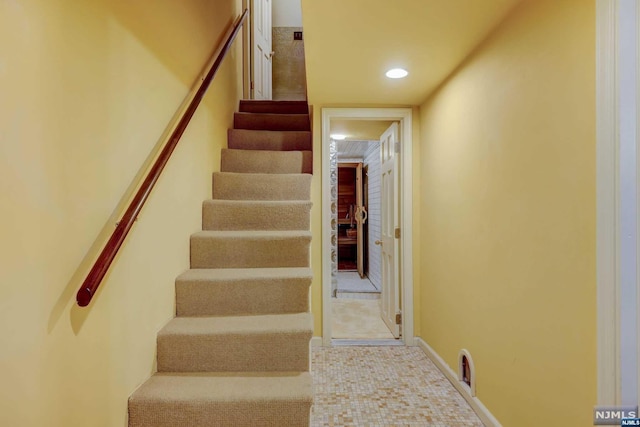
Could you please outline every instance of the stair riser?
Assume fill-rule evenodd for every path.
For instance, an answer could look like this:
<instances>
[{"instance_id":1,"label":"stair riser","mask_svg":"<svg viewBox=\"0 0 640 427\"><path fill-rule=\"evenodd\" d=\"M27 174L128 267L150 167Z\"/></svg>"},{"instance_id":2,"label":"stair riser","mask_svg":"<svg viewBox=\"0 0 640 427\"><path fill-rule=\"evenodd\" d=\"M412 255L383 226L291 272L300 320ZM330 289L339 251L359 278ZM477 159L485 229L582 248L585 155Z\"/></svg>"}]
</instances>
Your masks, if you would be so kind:
<instances>
[{"instance_id":1,"label":"stair riser","mask_svg":"<svg viewBox=\"0 0 640 427\"><path fill-rule=\"evenodd\" d=\"M257 279L253 280L216 282L176 282L176 316L227 316L273 314L284 313L300 313L309 311L309 287L311 283L311 279Z\"/></svg>"},{"instance_id":2,"label":"stair riser","mask_svg":"<svg viewBox=\"0 0 640 427\"><path fill-rule=\"evenodd\" d=\"M252 268L285 267L309 267L309 253L310 237L287 238L246 238L208 237L192 236L191 241L191 268Z\"/></svg>"},{"instance_id":3,"label":"stair riser","mask_svg":"<svg viewBox=\"0 0 640 427\"><path fill-rule=\"evenodd\" d=\"M299 427L309 427L311 403L303 401L287 401L269 400L267 401L233 402L223 402L205 403L186 401L177 401L145 403L129 402L129 427L272 427L276 426Z\"/></svg>"},{"instance_id":4,"label":"stair riser","mask_svg":"<svg viewBox=\"0 0 640 427\"><path fill-rule=\"evenodd\" d=\"M235 150L223 149L221 160L221 172L248 173L290 174L298 173L312 173L312 160L311 151L285 151L243 150Z\"/></svg>"},{"instance_id":5,"label":"stair riser","mask_svg":"<svg viewBox=\"0 0 640 427\"><path fill-rule=\"evenodd\" d=\"M217 173L213 173L213 199L228 200L310 200L310 191L311 175L303 174L294 175L266 174L253 175L249 174Z\"/></svg>"},{"instance_id":6,"label":"stair riser","mask_svg":"<svg viewBox=\"0 0 640 427\"><path fill-rule=\"evenodd\" d=\"M255 101L241 100L239 104L239 112L260 113L296 114L309 114L308 104L304 101Z\"/></svg>"},{"instance_id":7,"label":"stair riser","mask_svg":"<svg viewBox=\"0 0 640 427\"><path fill-rule=\"evenodd\" d=\"M309 370L309 342L311 338L312 331L305 333L279 333L208 335L171 335L158 337L158 353L157 358L158 372L227 372L296 371L301 372Z\"/></svg>"},{"instance_id":8,"label":"stair riser","mask_svg":"<svg viewBox=\"0 0 640 427\"><path fill-rule=\"evenodd\" d=\"M313 399L311 376L308 372L296 373L285 372L241 373L178 373L170 374L156 373L132 394L129 400L129 427L198 427L241 426L253 427L258 426L308 426L311 406Z\"/></svg>"},{"instance_id":9,"label":"stair riser","mask_svg":"<svg viewBox=\"0 0 640 427\"><path fill-rule=\"evenodd\" d=\"M268 202L247 204L229 203L214 200L203 203L203 230L310 230L310 212L311 204L292 203L275 205Z\"/></svg>"},{"instance_id":10,"label":"stair riser","mask_svg":"<svg viewBox=\"0 0 640 427\"><path fill-rule=\"evenodd\" d=\"M265 114L243 113L234 113L234 129L262 130L281 131L310 131L310 125L309 116L305 114Z\"/></svg>"},{"instance_id":11,"label":"stair riser","mask_svg":"<svg viewBox=\"0 0 640 427\"><path fill-rule=\"evenodd\" d=\"M292 151L297 150L304 151L308 151L312 150L312 136L310 131L267 131L236 129L229 129L228 134L228 148L233 149L260 150L285 151Z\"/></svg>"}]
</instances>

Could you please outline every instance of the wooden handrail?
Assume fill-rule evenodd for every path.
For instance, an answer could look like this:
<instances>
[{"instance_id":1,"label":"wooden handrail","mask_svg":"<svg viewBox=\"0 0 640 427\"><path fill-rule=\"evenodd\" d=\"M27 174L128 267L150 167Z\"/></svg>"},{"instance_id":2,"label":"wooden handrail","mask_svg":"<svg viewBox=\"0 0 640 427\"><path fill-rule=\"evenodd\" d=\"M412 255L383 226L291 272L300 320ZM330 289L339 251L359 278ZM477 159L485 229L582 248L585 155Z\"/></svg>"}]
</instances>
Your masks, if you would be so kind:
<instances>
[{"instance_id":1,"label":"wooden handrail","mask_svg":"<svg viewBox=\"0 0 640 427\"><path fill-rule=\"evenodd\" d=\"M227 33L224 44L216 51L215 58L201 82L193 98L185 110L163 148L125 212L91 269L77 293L76 299L79 306L83 307L88 305L95 294L117 253L160 176L163 170L206 92L209 86L248 15L248 11L246 8L230 28Z\"/></svg>"}]
</instances>

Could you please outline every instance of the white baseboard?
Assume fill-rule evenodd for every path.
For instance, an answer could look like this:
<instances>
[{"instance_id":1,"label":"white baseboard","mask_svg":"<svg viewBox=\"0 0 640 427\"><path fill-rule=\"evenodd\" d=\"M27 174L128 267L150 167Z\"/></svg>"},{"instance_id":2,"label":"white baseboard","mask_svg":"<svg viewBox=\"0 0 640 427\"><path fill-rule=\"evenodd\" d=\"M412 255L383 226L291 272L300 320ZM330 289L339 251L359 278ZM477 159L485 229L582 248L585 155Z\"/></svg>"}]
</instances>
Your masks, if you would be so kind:
<instances>
[{"instance_id":1,"label":"white baseboard","mask_svg":"<svg viewBox=\"0 0 640 427\"><path fill-rule=\"evenodd\" d=\"M499 422L477 397L471 396L469 388L465 384L458 380L458 374L451 369L444 361L424 340L416 336L415 341L417 344L434 363L468 403L484 424L488 427L503 427Z\"/></svg>"},{"instance_id":2,"label":"white baseboard","mask_svg":"<svg viewBox=\"0 0 640 427\"><path fill-rule=\"evenodd\" d=\"M322 337L314 336L311 339L310 343L311 347L320 347L324 344L323 343Z\"/></svg>"}]
</instances>

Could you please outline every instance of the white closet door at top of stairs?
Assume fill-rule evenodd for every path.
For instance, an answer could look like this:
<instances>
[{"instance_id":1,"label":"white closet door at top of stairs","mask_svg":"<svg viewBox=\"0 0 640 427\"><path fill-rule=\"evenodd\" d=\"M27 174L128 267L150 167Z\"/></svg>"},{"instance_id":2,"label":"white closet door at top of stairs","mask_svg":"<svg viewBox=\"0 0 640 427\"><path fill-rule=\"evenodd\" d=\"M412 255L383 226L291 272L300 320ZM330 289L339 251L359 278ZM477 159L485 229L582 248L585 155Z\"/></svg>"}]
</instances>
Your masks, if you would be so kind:
<instances>
[{"instance_id":1,"label":"white closet door at top of stairs","mask_svg":"<svg viewBox=\"0 0 640 427\"><path fill-rule=\"evenodd\" d=\"M272 0L252 0L252 57L253 67L252 72L253 94L253 98L259 100L272 100L272 59L273 55L272 46Z\"/></svg>"}]
</instances>

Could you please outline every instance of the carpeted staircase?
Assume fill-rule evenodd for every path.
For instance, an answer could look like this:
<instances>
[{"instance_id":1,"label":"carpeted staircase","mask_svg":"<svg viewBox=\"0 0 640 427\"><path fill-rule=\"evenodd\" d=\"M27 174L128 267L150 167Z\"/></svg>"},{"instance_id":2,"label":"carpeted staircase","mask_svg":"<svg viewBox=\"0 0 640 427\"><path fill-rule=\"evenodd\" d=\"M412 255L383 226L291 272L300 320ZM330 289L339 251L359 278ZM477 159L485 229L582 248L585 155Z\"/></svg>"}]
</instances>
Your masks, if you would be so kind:
<instances>
[{"instance_id":1,"label":"carpeted staircase","mask_svg":"<svg viewBox=\"0 0 640 427\"><path fill-rule=\"evenodd\" d=\"M228 136L228 148L222 151L221 172L213 173L213 198L203 203L203 230L191 236L191 268L176 279L176 316L159 332L157 340L157 372L129 398L129 427L279 426L308 426L312 401L309 349L313 329L309 303L309 289L312 278L309 255L310 241L310 188L312 167L310 122L307 103L294 101L241 101Z\"/></svg>"}]
</instances>

